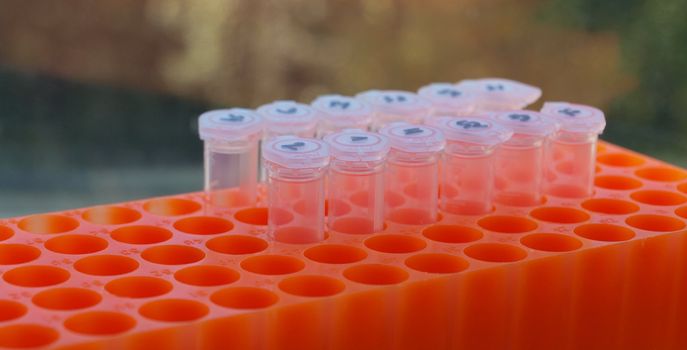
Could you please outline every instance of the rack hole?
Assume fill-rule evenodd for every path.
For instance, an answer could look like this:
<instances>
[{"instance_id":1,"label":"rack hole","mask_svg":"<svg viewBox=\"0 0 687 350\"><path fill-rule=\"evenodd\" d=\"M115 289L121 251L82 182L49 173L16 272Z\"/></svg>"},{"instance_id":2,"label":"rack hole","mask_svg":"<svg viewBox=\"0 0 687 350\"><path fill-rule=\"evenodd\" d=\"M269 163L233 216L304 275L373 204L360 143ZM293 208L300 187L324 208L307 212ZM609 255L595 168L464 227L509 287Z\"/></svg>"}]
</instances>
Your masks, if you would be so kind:
<instances>
[{"instance_id":1,"label":"rack hole","mask_svg":"<svg viewBox=\"0 0 687 350\"><path fill-rule=\"evenodd\" d=\"M13 230L6 226L2 225L0 225L0 241L3 241L8 239L14 235Z\"/></svg>"},{"instance_id":2,"label":"rack hole","mask_svg":"<svg viewBox=\"0 0 687 350\"><path fill-rule=\"evenodd\" d=\"M662 232L668 232L681 230L685 228L685 223L678 219L671 217L660 215L645 214L643 215L635 215L626 219L626 223L631 226L640 229L647 231Z\"/></svg>"},{"instance_id":3,"label":"rack hole","mask_svg":"<svg viewBox=\"0 0 687 350\"><path fill-rule=\"evenodd\" d=\"M110 293L119 297L130 298L145 298L163 295L171 291L173 287L171 283L159 278L143 276L134 276L130 277L125 277L113 280L109 282L105 285L105 289Z\"/></svg>"},{"instance_id":4,"label":"rack hole","mask_svg":"<svg viewBox=\"0 0 687 350\"><path fill-rule=\"evenodd\" d=\"M148 201L142 205L144 210L152 214L162 216L179 216L193 213L201 209L201 205L198 203L188 199L172 198L164 198L160 199L156 199Z\"/></svg>"},{"instance_id":5,"label":"rack hole","mask_svg":"<svg viewBox=\"0 0 687 350\"><path fill-rule=\"evenodd\" d=\"M676 208L675 214L683 218L687 218L687 206L684 206L677 209Z\"/></svg>"},{"instance_id":6,"label":"rack hole","mask_svg":"<svg viewBox=\"0 0 687 350\"><path fill-rule=\"evenodd\" d=\"M209 310L207 306L199 302L183 299L164 299L150 302L140 307L138 312L143 316L154 320L166 322L181 322L197 320L203 317L209 313Z\"/></svg>"},{"instance_id":7,"label":"rack hole","mask_svg":"<svg viewBox=\"0 0 687 350\"><path fill-rule=\"evenodd\" d=\"M346 245L334 244L325 244L312 247L304 251L304 254L308 259L322 263L333 264L345 264L352 263L363 260L367 257L367 253L363 250L356 247Z\"/></svg>"},{"instance_id":8,"label":"rack hole","mask_svg":"<svg viewBox=\"0 0 687 350\"><path fill-rule=\"evenodd\" d=\"M352 281L364 284L375 285L391 285L400 283L408 279L409 275L406 271L398 267L381 264L364 264L347 268L343 273L346 278Z\"/></svg>"},{"instance_id":9,"label":"rack hole","mask_svg":"<svg viewBox=\"0 0 687 350\"><path fill-rule=\"evenodd\" d=\"M165 245L161 246L157 246L146 249L141 253L141 257L146 260L153 263L167 265L177 265L194 263L201 260L205 257L205 253L199 249L193 247L181 245Z\"/></svg>"},{"instance_id":10,"label":"rack hole","mask_svg":"<svg viewBox=\"0 0 687 350\"><path fill-rule=\"evenodd\" d=\"M377 235L368 239L363 243L370 249L386 253L396 253L398 254L415 252L424 249L426 245L425 241L419 238L407 235L393 234L385 234L383 235Z\"/></svg>"},{"instance_id":11,"label":"rack hole","mask_svg":"<svg viewBox=\"0 0 687 350\"><path fill-rule=\"evenodd\" d=\"M55 330L51 328L43 326L31 324L17 324L3 327L0 328L0 347L11 348L32 348L46 346L56 341L60 334Z\"/></svg>"},{"instance_id":12,"label":"rack hole","mask_svg":"<svg viewBox=\"0 0 687 350\"><path fill-rule=\"evenodd\" d=\"M267 249L268 243L264 240L256 237L241 235L231 235L229 236L224 236L213 238L206 243L206 246L210 249L218 253L235 255L250 254L256 253Z\"/></svg>"},{"instance_id":13,"label":"rack hole","mask_svg":"<svg viewBox=\"0 0 687 350\"><path fill-rule=\"evenodd\" d=\"M595 178L595 186L606 189L615 190L629 190L636 189L642 187L642 182L634 178L629 177L625 176L615 175L600 175Z\"/></svg>"},{"instance_id":14,"label":"rack hole","mask_svg":"<svg viewBox=\"0 0 687 350\"><path fill-rule=\"evenodd\" d=\"M291 256L275 255L262 255L260 256L254 256L243 260L240 265L244 270L255 273L265 275L280 275L293 273L301 270L306 266L301 260Z\"/></svg>"},{"instance_id":15,"label":"rack hole","mask_svg":"<svg viewBox=\"0 0 687 350\"><path fill-rule=\"evenodd\" d=\"M534 233L521 238L521 243L529 248L542 251L553 252L565 252L577 250L582 247L582 242L573 237L560 234L550 233Z\"/></svg>"},{"instance_id":16,"label":"rack hole","mask_svg":"<svg viewBox=\"0 0 687 350\"><path fill-rule=\"evenodd\" d=\"M635 233L631 230L625 227L609 224L603 224L596 223L592 224L582 225L574 229L575 234L588 239L599 241L613 242L624 241L631 239L635 236Z\"/></svg>"},{"instance_id":17,"label":"rack hole","mask_svg":"<svg viewBox=\"0 0 687 350\"><path fill-rule=\"evenodd\" d=\"M683 183L677 186L677 189L681 192L687 194L687 182L685 183ZM1 235L2 237L2 233L0 233L0 240L2 240Z\"/></svg>"},{"instance_id":18,"label":"rack hole","mask_svg":"<svg viewBox=\"0 0 687 350\"><path fill-rule=\"evenodd\" d=\"M284 226L275 230L273 234L274 240L284 243L297 244L302 244L313 243L321 241L324 234L320 231L315 230L311 228L302 226Z\"/></svg>"},{"instance_id":19,"label":"rack hole","mask_svg":"<svg viewBox=\"0 0 687 350\"><path fill-rule=\"evenodd\" d=\"M518 261L526 258L527 254L523 249L512 245L501 243L477 243L477 244L467 247L464 251L467 256L478 260L501 263Z\"/></svg>"},{"instance_id":20,"label":"rack hole","mask_svg":"<svg viewBox=\"0 0 687 350\"><path fill-rule=\"evenodd\" d=\"M175 279L186 284L198 286L214 286L230 284L238 280L240 276L239 273L232 269L226 267L210 265L199 265L185 268L178 271L174 274Z\"/></svg>"},{"instance_id":21,"label":"rack hole","mask_svg":"<svg viewBox=\"0 0 687 350\"><path fill-rule=\"evenodd\" d=\"M251 225L255 225L264 226L268 224L268 209L263 207L256 207L254 208L250 208L239 210L234 216L234 218L241 222L246 223Z\"/></svg>"},{"instance_id":22,"label":"rack hole","mask_svg":"<svg viewBox=\"0 0 687 350\"><path fill-rule=\"evenodd\" d=\"M134 271L139 267L139 263L135 260L128 257L117 255L97 255L83 258L78 260L74 263L74 267L76 270L85 274L99 276L111 276L125 274Z\"/></svg>"},{"instance_id":23,"label":"rack hole","mask_svg":"<svg viewBox=\"0 0 687 350\"><path fill-rule=\"evenodd\" d=\"M331 225L332 231L349 234L371 234L375 232L374 226L373 222L369 219L364 217L352 217L342 217L335 220Z\"/></svg>"},{"instance_id":24,"label":"rack hole","mask_svg":"<svg viewBox=\"0 0 687 350\"><path fill-rule=\"evenodd\" d=\"M237 309L256 309L268 307L274 304L278 301L278 296L274 293L261 288L251 287L231 287L229 288L222 289L212 294L210 298L212 302L223 307Z\"/></svg>"},{"instance_id":25,"label":"rack hole","mask_svg":"<svg viewBox=\"0 0 687 350\"><path fill-rule=\"evenodd\" d=\"M117 225L130 223L136 221L141 218L141 214L136 210L124 207L116 206L103 206L90 209L84 212L82 216L84 220L95 224L106 225Z\"/></svg>"},{"instance_id":26,"label":"rack hole","mask_svg":"<svg viewBox=\"0 0 687 350\"><path fill-rule=\"evenodd\" d=\"M136 321L132 317L122 313L107 311L92 311L72 316L65 320L64 326L73 332L90 335L110 335L122 333L131 329L136 325Z\"/></svg>"},{"instance_id":27,"label":"rack hole","mask_svg":"<svg viewBox=\"0 0 687 350\"><path fill-rule=\"evenodd\" d=\"M424 229L421 233L427 238L436 241L446 243L451 243L455 244L460 243L466 243L478 240L482 238L483 234L480 230L466 226L456 225L446 225L440 224L430 226Z\"/></svg>"},{"instance_id":28,"label":"rack hole","mask_svg":"<svg viewBox=\"0 0 687 350\"><path fill-rule=\"evenodd\" d=\"M681 170L675 168L665 167L647 167L636 171L635 174L640 177L649 180L663 182L673 182L683 180L687 177L687 173Z\"/></svg>"},{"instance_id":29,"label":"rack hole","mask_svg":"<svg viewBox=\"0 0 687 350\"><path fill-rule=\"evenodd\" d=\"M639 206L631 202L623 200L618 199L602 198L594 198L582 202L581 206L585 209L594 212L606 214L619 215L628 214L633 213L639 211Z\"/></svg>"},{"instance_id":30,"label":"rack hole","mask_svg":"<svg viewBox=\"0 0 687 350\"><path fill-rule=\"evenodd\" d=\"M423 272L440 274L455 273L460 272L468 268L469 264L466 260L452 255L439 253L427 253L425 254L421 254L415 255L406 259L405 264L412 269Z\"/></svg>"},{"instance_id":31,"label":"rack hole","mask_svg":"<svg viewBox=\"0 0 687 350\"><path fill-rule=\"evenodd\" d=\"M44 265L33 265L15 268L4 273L3 278L5 281L11 284L23 287L44 287L58 284L67 281L70 277L69 272L61 268Z\"/></svg>"},{"instance_id":32,"label":"rack hole","mask_svg":"<svg viewBox=\"0 0 687 350\"><path fill-rule=\"evenodd\" d=\"M18 226L21 230L31 233L42 234L51 234L62 233L74 230L79 226L79 222L72 218L66 216L53 214L43 214L39 215L30 216L19 221Z\"/></svg>"},{"instance_id":33,"label":"rack hole","mask_svg":"<svg viewBox=\"0 0 687 350\"><path fill-rule=\"evenodd\" d=\"M43 308L54 310L74 310L86 308L93 306L99 303L102 299L100 294L91 290L80 288L55 288L51 289L45 290L35 295L32 299L33 303Z\"/></svg>"},{"instance_id":34,"label":"rack hole","mask_svg":"<svg viewBox=\"0 0 687 350\"><path fill-rule=\"evenodd\" d=\"M530 215L538 220L555 223L566 224L570 224L583 222L589 220L590 216L585 212L577 209L566 207L541 207L531 211Z\"/></svg>"},{"instance_id":35,"label":"rack hole","mask_svg":"<svg viewBox=\"0 0 687 350\"><path fill-rule=\"evenodd\" d=\"M634 155L627 153L607 153L600 155L596 158L600 163L611 166L620 167L632 167L641 165L645 162L644 158Z\"/></svg>"},{"instance_id":36,"label":"rack hole","mask_svg":"<svg viewBox=\"0 0 687 350\"><path fill-rule=\"evenodd\" d=\"M124 243L133 244L149 244L160 243L169 240L173 236L171 231L160 227L145 225L134 225L132 226L128 226L117 228L111 232L111 237L116 240Z\"/></svg>"},{"instance_id":37,"label":"rack hole","mask_svg":"<svg viewBox=\"0 0 687 350\"><path fill-rule=\"evenodd\" d=\"M87 254L97 252L103 250L108 247L108 242L104 239L95 236L85 235L69 234L52 238L45 242L45 246L47 249L57 253L66 254Z\"/></svg>"},{"instance_id":38,"label":"rack hole","mask_svg":"<svg viewBox=\"0 0 687 350\"><path fill-rule=\"evenodd\" d=\"M0 265L7 265L20 264L32 261L38 258L41 254L40 250L34 247L22 244L0 244Z\"/></svg>"},{"instance_id":39,"label":"rack hole","mask_svg":"<svg viewBox=\"0 0 687 350\"><path fill-rule=\"evenodd\" d=\"M8 321L16 319L21 317L26 314L27 308L22 304L18 302L7 300L0 299L0 322Z\"/></svg>"},{"instance_id":40,"label":"rack hole","mask_svg":"<svg viewBox=\"0 0 687 350\"><path fill-rule=\"evenodd\" d=\"M294 295L306 297L324 297L338 294L344 290L345 286L343 282L331 277L316 275L304 275L287 278L279 283L279 288L285 292Z\"/></svg>"},{"instance_id":41,"label":"rack hole","mask_svg":"<svg viewBox=\"0 0 687 350\"><path fill-rule=\"evenodd\" d=\"M217 217L205 216L197 216L195 217L190 217L179 220L174 223L174 228L185 233L201 235L210 235L228 232L235 226L229 221Z\"/></svg>"},{"instance_id":42,"label":"rack hole","mask_svg":"<svg viewBox=\"0 0 687 350\"><path fill-rule=\"evenodd\" d=\"M489 216L483 218L478 221L478 225L483 228L494 232L507 233L522 233L535 230L538 226L536 222L523 217L502 215L495 215Z\"/></svg>"},{"instance_id":43,"label":"rack hole","mask_svg":"<svg viewBox=\"0 0 687 350\"><path fill-rule=\"evenodd\" d=\"M680 194L674 192L658 190L642 190L633 193L630 195L632 199L641 203L652 205L661 206L673 206L682 204L687 202L687 198Z\"/></svg>"}]
</instances>

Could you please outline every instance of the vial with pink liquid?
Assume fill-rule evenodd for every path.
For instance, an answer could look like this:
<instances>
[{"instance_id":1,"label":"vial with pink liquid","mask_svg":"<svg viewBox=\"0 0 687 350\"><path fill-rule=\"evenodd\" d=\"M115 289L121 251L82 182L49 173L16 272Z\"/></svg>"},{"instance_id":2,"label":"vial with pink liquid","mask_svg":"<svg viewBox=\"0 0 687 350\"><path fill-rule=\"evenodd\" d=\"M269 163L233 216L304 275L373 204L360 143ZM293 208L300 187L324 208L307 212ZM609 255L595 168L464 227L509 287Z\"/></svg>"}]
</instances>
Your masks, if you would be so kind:
<instances>
[{"instance_id":1,"label":"vial with pink liquid","mask_svg":"<svg viewBox=\"0 0 687 350\"><path fill-rule=\"evenodd\" d=\"M545 158L550 138L557 130L559 126L556 121L537 112L525 110L520 110L495 114L491 118L513 131L513 136L502 144L496 154L495 200L501 204L513 206L531 206L540 204L543 200L543 183L545 171Z\"/></svg>"},{"instance_id":2,"label":"vial with pink liquid","mask_svg":"<svg viewBox=\"0 0 687 350\"><path fill-rule=\"evenodd\" d=\"M324 139L330 147L331 157L330 170L328 174L328 225L330 230L338 232L357 234L367 234L382 231L384 227L385 199L385 172L386 160L389 149L389 143L386 137L380 134L357 129L349 129L327 135Z\"/></svg>"},{"instance_id":3,"label":"vial with pink liquid","mask_svg":"<svg viewBox=\"0 0 687 350\"><path fill-rule=\"evenodd\" d=\"M444 133L446 140L446 145L443 158L440 199L442 210L452 214L467 215L478 215L487 213L493 210L492 202L494 190L495 168L495 152L501 144L509 140L513 132L499 123L484 117L438 117L435 121L435 125Z\"/></svg>"},{"instance_id":4,"label":"vial with pink liquid","mask_svg":"<svg viewBox=\"0 0 687 350\"><path fill-rule=\"evenodd\" d=\"M560 124L560 128L553 136L548 154L547 171L545 181L545 193L553 196L575 198L590 197L593 193L596 153L596 146L598 135L602 133L606 125L604 113L599 109L588 106L563 102L546 102L540 112L547 117L553 119Z\"/></svg>"},{"instance_id":5,"label":"vial with pink liquid","mask_svg":"<svg viewBox=\"0 0 687 350\"><path fill-rule=\"evenodd\" d=\"M310 243L324 240L325 224L325 177L329 164L329 149L326 143L320 140L293 136L281 136L268 140L263 146L263 159L267 173L268 234L271 239L287 243Z\"/></svg>"},{"instance_id":6,"label":"vial with pink liquid","mask_svg":"<svg viewBox=\"0 0 687 350\"><path fill-rule=\"evenodd\" d=\"M291 135L308 138L315 137L317 122L317 118L316 111L308 105L288 100L281 100L260 106L257 111L263 118L265 122L265 132L264 139L266 140L276 136Z\"/></svg>"},{"instance_id":7,"label":"vial with pink liquid","mask_svg":"<svg viewBox=\"0 0 687 350\"><path fill-rule=\"evenodd\" d=\"M387 161L386 182L387 193L401 195L404 201L395 208L388 208L386 217L392 221L400 223L420 225L436 222L438 216L439 163L445 143L444 136L440 130L431 126L402 123L394 123L381 129L380 133L388 137L391 148Z\"/></svg>"},{"instance_id":8,"label":"vial with pink liquid","mask_svg":"<svg viewBox=\"0 0 687 350\"><path fill-rule=\"evenodd\" d=\"M206 111L199 118L199 131L200 137L204 142L204 187L211 204L222 207L232 207L250 205L254 204L257 198L258 164L258 147L262 132L263 123L261 117L251 110L239 108Z\"/></svg>"},{"instance_id":9,"label":"vial with pink liquid","mask_svg":"<svg viewBox=\"0 0 687 350\"><path fill-rule=\"evenodd\" d=\"M471 114L474 110L474 102L472 94L467 89L458 87L456 84L446 83L433 83L423 87L418 90L418 95L431 103L431 116L466 116ZM424 122L428 124L432 124L429 120Z\"/></svg>"},{"instance_id":10,"label":"vial with pink liquid","mask_svg":"<svg viewBox=\"0 0 687 350\"><path fill-rule=\"evenodd\" d=\"M312 107L319 112L319 120L317 132L317 137L321 138L331 133L353 128L358 129L367 130L372 118L372 110L370 106L362 100L351 97L339 95L321 95L311 103Z\"/></svg>"},{"instance_id":11,"label":"vial with pink liquid","mask_svg":"<svg viewBox=\"0 0 687 350\"><path fill-rule=\"evenodd\" d=\"M482 78L484 79L466 80L460 81L457 85L458 88L466 90L472 93L474 97L475 113L480 114L491 112L496 112L516 110L521 110L533 103L541 97L542 91L537 87L511 80L499 78Z\"/></svg>"},{"instance_id":12,"label":"vial with pink liquid","mask_svg":"<svg viewBox=\"0 0 687 350\"><path fill-rule=\"evenodd\" d=\"M416 94L411 92L395 90L371 90L358 94L356 97L370 104L374 112L374 116L371 125L371 130L376 131L389 124L395 122L405 122L413 124L421 124L430 115L431 109L430 103Z\"/></svg>"}]
</instances>

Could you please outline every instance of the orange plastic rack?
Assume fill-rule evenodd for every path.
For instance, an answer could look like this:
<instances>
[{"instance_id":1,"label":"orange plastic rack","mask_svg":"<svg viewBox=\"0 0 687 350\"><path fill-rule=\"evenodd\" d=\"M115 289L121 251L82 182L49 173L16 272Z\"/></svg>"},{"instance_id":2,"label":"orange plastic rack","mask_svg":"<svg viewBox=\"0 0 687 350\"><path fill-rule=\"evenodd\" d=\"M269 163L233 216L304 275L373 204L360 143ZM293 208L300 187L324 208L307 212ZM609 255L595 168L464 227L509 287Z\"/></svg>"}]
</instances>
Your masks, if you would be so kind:
<instances>
[{"instance_id":1,"label":"orange plastic rack","mask_svg":"<svg viewBox=\"0 0 687 350\"><path fill-rule=\"evenodd\" d=\"M469 217L444 214L439 222L428 227L389 221L384 232L372 235L330 234L324 242L307 246L268 242L265 234L266 212L265 208L210 209L199 193L10 219L0 221L0 348L119 349L421 349L687 349L687 244L685 224L687 217L687 171L609 144L599 144L595 198L580 200L551 198L536 208L498 207L491 216Z\"/></svg>"}]
</instances>

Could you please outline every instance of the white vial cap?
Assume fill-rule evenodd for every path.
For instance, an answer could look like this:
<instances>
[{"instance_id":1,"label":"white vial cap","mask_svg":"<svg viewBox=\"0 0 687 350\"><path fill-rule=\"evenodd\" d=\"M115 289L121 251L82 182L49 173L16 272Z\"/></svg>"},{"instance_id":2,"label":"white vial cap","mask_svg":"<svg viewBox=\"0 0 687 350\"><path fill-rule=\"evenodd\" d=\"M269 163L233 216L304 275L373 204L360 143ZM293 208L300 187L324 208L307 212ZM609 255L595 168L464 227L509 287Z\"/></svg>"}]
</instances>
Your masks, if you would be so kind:
<instances>
[{"instance_id":1,"label":"white vial cap","mask_svg":"<svg viewBox=\"0 0 687 350\"><path fill-rule=\"evenodd\" d=\"M494 146L502 143L510 139L513 135L513 131L499 123L484 117L465 117L439 116L434 121L434 125L438 127L444 134L448 141L473 143L479 145Z\"/></svg>"},{"instance_id":2,"label":"white vial cap","mask_svg":"<svg viewBox=\"0 0 687 350\"><path fill-rule=\"evenodd\" d=\"M342 131L325 136L324 140L329 144L332 158L345 161L376 161L383 160L387 155L390 149L389 140L381 134L364 131L359 129L347 129Z\"/></svg>"},{"instance_id":3,"label":"white vial cap","mask_svg":"<svg viewBox=\"0 0 687 350\"><path fill-rule=\"evenodd\" d=\"M334 126L344 127L348 125L359 125L363 123L367 123L371 120L372 110L368 103L361 99L357 99L352 97L333 94L331 95L322 95L315 99L310 105L319 112L319 117Z\"/></svg>"},{"instance_id":4,"label":"white vial cap","mask_svg":"<svg viewBox=\"0 0 687 350\"><path fill-rule=\"evenodd\" d=\"M231 141L247 139L259 135L262 131L262 118L252 110L240 108L233 108L229 109L212 110L201 114L198 120L200 138L203 140L213 139Z\"/></svg>"},{"instance_id":5,"label":"white vial cap","mask_svg":"<svg viewBox=\"0 0 687 350\"><path fill-rule=\"evenodd\" d=\"M419 153L423 154L440 152L445 147L445 137L439 129L431 126L423 125L415 125L408 123L398 122L400 123L393 123L381 129L379 132L388 137L391 148L402 152L411 153Z\"/></svg>"},{"instance_id":6,"label":"white vial cap","mask_svg":"<svg viewBox=\"0 0 687 350\"><path fill-rule=\"evenodd\" d=\"M560 129L565 132L601 134L606 126L606 122L604 114L601 110L590 106L569 103L567 102L545 102L540 112L549 117L554 118L560 125Z\"/></svg>"},{"instance_id":7,"label":"white vial cap","mask_svg":"<svg viewBox=\"0 0 687 350\"><path fill-rule=\"evenodd\" d=\"M542 93L541 89L537 87L512 80L500 78L482 78L484 79L467 80L463 80L458 83L458 87L473 92L477 103L483 102L488 103L506 104L514 106L517 109L523 108L539 99Z\"/></svg>"},{"instance_id":8,"label":"white vial cap","mask_svg":"<svg viewBox=\"0 0 687 350\"><path fill-rule=\"evenodd\" d=\"M298 169L319 168L327 166L329 162L329 147L325 142L316 139L304 138L289 135L287 136L279 136L267 141L262 150L263 154L263 158L269 162L274 163L286 168L293 169Z\"/></svg>"},{"instance_id":9,"label":"white vial cap","mask_svg":"<svg viewBox=\"0 0 687 350\"><path fill-rule=\"evenodd\" d=\"M397 115L412 116L417 116L424 117L429 111L431 107L428 102L415 93L397 90L371 90L358 94L357 96L370 104L374 110L379 112Z\"/></svg>"},{"instance_id":10,"label":"white vial cap","mask_svg":"<svg viewBox=\"0 0 687 350\"><path fill-rule=\"evenodd\" d=\"M552 119L545 116L541 113L527 110L519 110L506 112L493 115L493 119L512 130L516 134L545 137L555 132L559 129L559 123Z\"/></svg>"},{"instance_id":11,"label":"white vial cap","mask_svg":"<svg viewBox=\"0 0 687 350\"><path fill-rule=\"evenodd\" d=\"M439 110L443 113L457 112L462 113L469 113L474 107L474 101L472 92L455 84L447 83L433 83L422 87L418 91L418 95L432 103L435 110Z\"/></svg>"},{"instance_id":12,"label":"white vial cap","mask_svg":"<svg viewBox=\"0 0 687 350\"><path fill-rule=\"evenodd\" d=\"M261 115L265 121L265 127L270 131L280 134L295 134L312 127L316 124L317 120L315 111L308 105L288 100L281 100L260 106L256 111Z\"/></svg>"}]
</instances>

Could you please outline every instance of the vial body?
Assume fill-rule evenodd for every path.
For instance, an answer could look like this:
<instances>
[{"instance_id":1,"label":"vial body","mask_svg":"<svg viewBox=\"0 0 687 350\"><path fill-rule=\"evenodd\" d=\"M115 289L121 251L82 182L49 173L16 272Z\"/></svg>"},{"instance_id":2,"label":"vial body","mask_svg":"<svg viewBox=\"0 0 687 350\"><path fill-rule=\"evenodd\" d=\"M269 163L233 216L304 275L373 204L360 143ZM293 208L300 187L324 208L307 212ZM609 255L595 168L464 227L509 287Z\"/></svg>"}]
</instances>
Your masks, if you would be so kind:
<instances>
[{"instance_id":1,"label":"vial body","mask_svg":"<svg viewBox=\"0 0 687 350\"><path fill-rule=\"evenodd\" d=\"M324 240L325 221L325 210L324 179L325 169L288 169L273 163L265 162L268 176L267 192L268 220L268 226L269 238L282 242L299 244L317 242Z\"/></svg>"},{"instance_id":2,"label":"vial body","mask_svg":"<svg viewBox=\"0 0 687 350\"><path fill-rule=\"evenodd\" d=\"M389 155L386 174L387 193L401 194L404 199L403 203L393 208L387 207L387 218L393 221L417 224L428 224L436 221L438 217L439 179L439 163L440 157L439 153L419 156L400 151L392 150Z\"/></svg>"},{"instance_id":3,"label":"vial body","mask_svg":"<svg viewBox=\"0 0 687 350\"><path fill-rule=\"evenodd\" d=\"M516 134L496 151L495 158L495 168L496 176L494 184L495 192L495 200L499 203L514 206L531 206L540 204L542 200L545 149L548 140L544 137Z\"/></svg>"},{"instance_id":4,"label":"vial body","mask_svg":"<svg viewBox=\"0 0 687 350\"><path fill-rule=\"evenodd\" d=\"M329 196L328 205L328 225L330 230L339 232L355 234L367 234L382 231L384 227L385 199L384 175L385 163L380 161L374 162L356 162L332 160L328 177L328 192Z\"/></svg>"},{"instance_id":5,"label":"vial body","mask_svg":"<svg viewBox=\"0 0 687 350\"><path fill-rule=\"evenodd\" d=\"M545 180L545 193L553 196L571 198L582 198L591 196L593 193L596 155L596 144L599 136L595 133L588 134L559 132L550 143L550 147L546 159L547 170Z\"/></svg>"},{"instance_id":6,"label":"vial body","mask_svg":"<svg viewBox=\"0 0 687 350\"><path fill-rule=\"evenodd\" d=\"M227 142L216 140L206 140L204 147L205 189L212 205L224 207L233 207L250 205L255 203L257 199L258 165L258 140L246 142Z\"/></svg>"},{"instance_id":7,"label":"vial body","mask_svg":"<svg viewBox=\"0 0 687 350\"><path fill-rule=\"evenodd\" d=\"M441 206L444 211L454 214L465 215L478 215L491 212L493 208L494 166L495 160L493 147L462 142L449 142L443 157L442 169Z\"/></svg>"}]
</instances>

